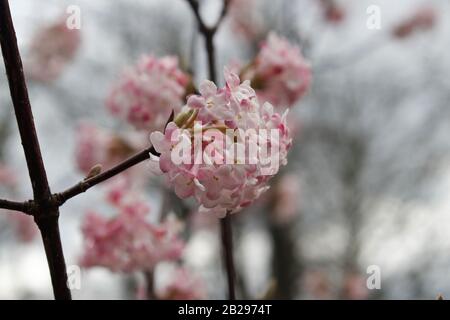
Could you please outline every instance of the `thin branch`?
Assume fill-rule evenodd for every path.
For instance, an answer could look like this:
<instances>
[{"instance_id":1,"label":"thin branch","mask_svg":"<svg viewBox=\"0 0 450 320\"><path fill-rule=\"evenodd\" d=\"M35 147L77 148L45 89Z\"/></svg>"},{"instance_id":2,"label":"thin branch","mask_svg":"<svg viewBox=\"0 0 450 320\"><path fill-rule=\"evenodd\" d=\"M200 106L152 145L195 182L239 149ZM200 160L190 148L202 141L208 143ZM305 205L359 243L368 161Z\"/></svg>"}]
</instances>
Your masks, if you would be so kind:
<instances>
[{"instance_id":1,"label":"thin branch","mask_svg":"<svg viewBox=\"0 0 450 320\"><path fill-rule=\"evenodd\" d=\"M225 265L227 273L228 295L228 300L236 300L235 293L235 280L236 276L234 264L233 249L232 233L231 222L231 215L227 213L226 217L220 220L222 245L223 253L225 260Z\"/></svg>"},{"instance_id":2,"label":"thin branch","mask_svg":"<svg viewBox=\"0 0 450 320\"><path fill-rule=\"evenodd\" d=\"M27 214L31 215L31 211L32 203L31 201L25 202L18 202L0 199L0 208L14 211L18 211Z\"/></svg>"},{"instance_id":3,"label":"thin branch","mask_svg":"<svg viewBox=\"0 0 450 320\"><path fill-rule=\"evenodd\" d=\"M199 26L199 29L202 34L206 34L211 32L212 29L207 26L206 25L203 20L200 13L200 9L199 4L197 0L186 0L191 8L194 14Z\"/></svg>"},{"instance_id":4,"label":"thin branch","mask_svg":"<svg viewBox=\"0 0 450 320\"><path fill-rule=\"evenodd\" d=\"M53 197L59 207L60 206L70 199L80 194L85 192L92 187L105 181L150 158L150 153L159 156L159 154L155 150L153 146L149 148L144 150L131 157L110 169L93 177L86 180L82 181L70 188L60 193L55 194Z\"/></svg>"},{"instance_id":5,"label":"thin branch","mask_svg":"<svg viewBox=\"0 0 450 320\"><path fill-rule=\"evenodd\" d=\"M216 62L214 41L214 37L221 23L225 17L229 6L230 0L224 0L223 8L219 19L216 24L211 28L206 26L200 14L198 2L195 0L185 0L188 2L192 9L199 25L199 30L205 38L205 48L207 52L208 60L208 68L211 82L217 83L216 68ZM220 220L222 245L227 277L228 289L228 296L229 300L235 300L235 270L233 254L232 233L231 216L227 213L226 217Z\"/></svg>"},{"instance_id":6,"label":"thin branch","mask_svg":"<svg viewBox=\"0 0 450 320\"><path fill-rule=\"evenodd\" d=\"M33 215L41 232L52 281L54 295L56 299L71 299L71 294L67 284L66 267L59 232L58 220L59 214L58 207L50 205L51 194L37 136L22 65L8 0L0 0L0 42L10 89L11 96L29 173L33 191L36 208Z\"/></svg>"},{"instance_id":7,"label":"thin branch","mask_svg":"<svg viewBox=\"0 0 450 320\"><path fill-rule=\"evenodd\" d=\"M222 10L218 20L214 26L210 27L207 26L201 16L199 4L197 0L186 0L190 6L193 12L198 24L200 33L204 36L205 40L205 47L208 54L208 63L209 77L211 81L216 82L217 78L216 70L215 51L214 41L214 37L218 30L228 11L230 0L224 0Z\"/></svg>"}]
</instances>

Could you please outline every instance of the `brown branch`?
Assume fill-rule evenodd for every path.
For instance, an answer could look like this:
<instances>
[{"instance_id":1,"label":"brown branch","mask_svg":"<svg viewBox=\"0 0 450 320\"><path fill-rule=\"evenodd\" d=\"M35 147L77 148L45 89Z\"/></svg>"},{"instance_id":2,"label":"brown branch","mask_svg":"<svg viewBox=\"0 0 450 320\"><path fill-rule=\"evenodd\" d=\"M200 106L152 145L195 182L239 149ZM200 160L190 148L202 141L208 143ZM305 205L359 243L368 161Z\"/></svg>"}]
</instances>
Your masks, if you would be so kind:
<instances>
[{"instance_id":1,"label":"brown branch","mask_svg":"<svg viewBox=\"0 0 450 320\"><path fill-rule=\"evenodd\" d=\"M234 264L233 249L232 233L231 222L231 215L227 213L226 217L220 220L222 245L225 265L227 273L228 295L228 300L236 300L235 293L235 279L236 277Z\"/></svg>"},{"instance_id":2,"label":"brown branch","mask_svg":"<svg viewBox=\"0 0 450 320\"><path fill-rule=\"evenodd\" d=\"M8 1L0 0L0 41L13 104L31 182L36 206L33 215L41 232L51 276L54 294L56 299L71 299L70 291L67 286L67 280L66 267L59 232L58 220L59 210L57 206L51 205L51 194L36 132L21 60Z\"/></svg>"},{"instance_id":3,"label":"brown branch","mask_svg":"<svg viewBox=\"0 0 450 320\"><path fill-rule=\"evenodd\" d=\"M68 200L80 194L85 192L89 189L96 185L101 183L113 177L138 164L150 158L150 153L159 156L153 147L151 147L140 152L110 169L104 172L86 180L82 181L70 188L60 193L55 194L53 198L56 204L60 206Z\"/></svg>"},{"instance_id":4,"label":"brown branch","mask_svg":"<svg viewBox=\"0 0 450 320\"><path fill-rule=\"evenodd\" d=\"M32 201L24 202L18 202L0 199L0 207L1 209L5 209L13 211L18 211L27 214L31 215L32 208L34 204Z\"/></svg>"},{"instance_id":5,"label":"brown branch","mask_svg":"<svg viewBox=\"0 0 450 320\"><path fill-rule=\"evenodd\" d=\"M207 52L208 60L208 67L210 80L215 83L217 82L214 37L221 23L225 17L229 6L230 0L224 0L223 8L218 21L213 27L207 27L200 15L198 2L195 0L186 0L191 7L198 22L200 33L205 37L205 48ZM220 220L223 252L227 276L228 292L228 296L229 300L235 300L235 270L233 254L232 233L231 217L229 213L227 213L226 217Z\"/></svg>"},{"instance_id":6,"label":"brown branch","mask_svg":"<svg viewBox=\"0 0 450 320\"><path fill-rule=\"evenodd\" d=\"M226 16L229 6L231 0L224 0L222 10L218 20L214 26L210 27L207 26L201 16L200 11L199 5L197 0L186 0L190 6L193 12L198 24L200 33L204 36L205 40L205 44L206 50L208 54L208 64L209 76L211 81L216 82L217 78L216 69L215 54L214 37L218 30L222 22Z\"/></svg>"}]
</instances>

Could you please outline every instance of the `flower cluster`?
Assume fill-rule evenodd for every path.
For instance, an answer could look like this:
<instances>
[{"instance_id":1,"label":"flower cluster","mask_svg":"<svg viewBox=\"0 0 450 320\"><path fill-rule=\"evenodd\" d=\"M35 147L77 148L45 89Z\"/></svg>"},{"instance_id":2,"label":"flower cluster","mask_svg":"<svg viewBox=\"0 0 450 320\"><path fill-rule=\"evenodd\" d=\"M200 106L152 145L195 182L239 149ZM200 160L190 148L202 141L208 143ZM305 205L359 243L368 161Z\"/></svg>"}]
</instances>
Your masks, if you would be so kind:
<instances>
[{"instance_id":1,"label":"flower cluster","mask_svg":"<svg viewBox=\"0 0 450 320\"><path fill-rule=\"evenodd\" d=\"M16 177L14 173L10 168L5 165L1 163L0 164L0 183L2 186L11 187L15 186L17 182L17 181Z\"/></svg>"},{"instance_id":2,"label":"flower cluster","mask_svg":"<svg viewBox=\"0 0 450 320\"><path fill-rule=\"evenodd\" d=\"M64 70L68 63L73 60L80 46L81 38L79 30L66 28L66 19L62 19L54 24L46 27L36 34L32 41L30 48L30 55L27 61L26 70L31 78L40 81L47 82L52 81L58 78Z\"/></svg>"},{"instance_id":3,"label":"flower cluster","mask_svg":"<svg viewBox=\"0 0 450 320\"><path fill-rule=\"evenodd\" d=\"M8 218L11 223L13 228L14 228L15 234L20 241L24 243L29 243L33 241L38 234L38 230L37 226L34 221L33 217L27 215L21 214L17 214L16 212L12 212L8 216Z\"/></svg>"},{"instance_id":4,"label":"flower cluster","mask_svg":"<svg viewBox=\"0 0 450 320\"><path fill-rule=\"evenodd\" d=\"M264 33L264 22L260 12L257 10L257 6L258 2L254 0L231 0L229 11L228 15L231 23L232 28L239 34L249 39L257 38Z\"/></svg>"},{"instance_id":5,"label":"flower cluster","mask_svg":"<svg viewBox=\"0 0 450 320\"><path fill-rule=\"evenodd\" d=\"M309 65L305 60L301 53L300 48L291 44L285 39L276 35L275 33L271 33L263 44L261 49L253 63L252 63L241 72L243 79L250 79L253 87L257 90L258 96L262 101L266 101L281 108L289 107L296 103L306 93L310 86L311 82L311 70Z\"/></svg>"},{"instance_id":6,"label":"flower cluster","mask_svg":"<svg viewBox=\"0 0 450 320\"><path fill-rule=\"evenodd\" d=\"M145 203L134 197L123 196L116 200L116 204L119 214L115 217L107 219L93 212L87 213L82 229L85 241L84 254L81 259L81 264L85 267L103 266L115 272L128 272L152 270L156 264L162 261L171 261L180 259L184 246L183 242L178 236L179 224L171 218L159 225L150 224L146 219L149 209Z\"/></svg>"},{"instance_id":7,"label":"flower cluster","mask_svg":"<svg viewBox=\"0 0 450 320\"><path fill-rule=\"evenodd\" d=\"M125 71L121 80L114 88L107 100L107 106L112 114L126 121L139 130L161 130L169 116L172 110L179 111L184 102L188 86L190 85L190 77L178 68L178 58L169 56L158 59L150 55L142 57L136 66Z\"/></svg>"},{"instance_id":8,"label":"flower cluster","mask_svg":"<svg viewBox=\"0 0 450 320\"><path fill-rule=\"evenodd\" d=\"M320 4L322 8L323 16L326 21L330 23L337 24L343 21L345 17L345 12L341 6L335 1L337 0L320 0Z\"/></svg>"},{"instance_id":9,"label":"flower cluster","mask_svg":"<svg viewBox=\"0 0 450 320\"><path fill-rule=\"evenodd\" d=\"M411 35L415 32L421 30L427 30L432 29L436 21L436 13L434 9L430 7L423 7L418 10L414 15L396 27L393 31L393 35L397 38L405 38Z\"/></svg>"},{"instance_id":10,"label":"flower cluster","mask_svg":"<svg viewBox=\"0 0 450 320\"><path fill-rule=\"evenodd\" d=\"M172 273L170 281L162 288L157 293L158 299L165 300L198 300L206 298L206 290L203 281L195 275L190 270L181 267L176 269Z\"/></svg>"},{"instance_id":11,"label":"flower cluster","mask_svg":"<svg viewBox=\"0 0 450 320\"><path fill-rule=\"evenodd\" d=\"M219 90L213 82L205 81L200 87L200 95L191 95L179 116L166 127L165 133L159 132L152 133L150 138L156 150L161 154L158 158L151 156L156 169L162 171L180 198L194 197L200 203L200 211L212 212L221 217L236 212L250 204L268 189L267 181L278 172L280 166L287 164L287 153L291 146L291 140L286 121L287 112L282 116L274 111L271 104L260 105L255 92L251 87L249 81L241 82L238 76L225 69L226 86ZM182 162L174 161L179 150L185 150Z\"/></svg>"}]
</instances>

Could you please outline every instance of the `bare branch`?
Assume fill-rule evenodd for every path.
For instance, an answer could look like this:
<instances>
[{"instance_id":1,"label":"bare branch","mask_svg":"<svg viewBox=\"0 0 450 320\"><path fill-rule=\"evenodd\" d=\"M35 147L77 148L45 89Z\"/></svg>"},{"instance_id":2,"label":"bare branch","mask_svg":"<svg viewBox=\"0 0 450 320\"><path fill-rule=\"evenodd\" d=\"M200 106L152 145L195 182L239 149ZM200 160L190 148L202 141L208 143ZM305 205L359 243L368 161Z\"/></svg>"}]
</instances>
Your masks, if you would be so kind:
<instances>
[{"instance_id":1,"label":"bare branch","mask_svg":"<svg viewBox=\"0 0 450 320\"><path fill-rule=\"evenodd\" d=\"M17 211L27 214L31 215L32 202L31 201L25 202L18 202L0 199L0 208L8 210Z\"/></svg>"},{"instance_id":2,"label":"bare branch","mask_svg":"<svg viewBox=\"0 0 450 320\"><path fill-rule=\"evenodd\" d=\"M100 174L86 180L82 181L70 188L60 193L55 194L53 197L59 207L68 200L80 194L85 192L89 189L96 185L101 183L113 177L138 164L150 158L150 153L159 156L159 154L155 150L153 146L140 152L110 169Z\"/></svg>"},{"instance_id":3,"label":"bare branch","mask_svg":"<svg viewBox=\"0 0 450 320\"><path fill-rule=\"evenodd\" d=\"M225 0L223 1L223 5L219 18L215 25L211 27L208 27L201 16L200 12L200 8L199 4L197 0L186 0L191 8L193 12L198 23L200 32L204 35L208 35L213 36L217 31L225 17L228 11L229 5L231 1L229 0Z\"/></svg>"},{"instance_id":4,"label":"bare branch","mask_svg":"<svg viewBox=\"0 0 450 320\"><path fill-rule=\"evenodd\" d=\"M22 65L8 0L0 0L0 42L10 89L11 96L29 173L33 191L36 208L33 214L36 222L41 232L50 272L55 299L71 300L71 294L67 284L66 266L61 243L58 224L59 208L50 204L51 194L37 136Z\"/></svg>"}]
</instances>

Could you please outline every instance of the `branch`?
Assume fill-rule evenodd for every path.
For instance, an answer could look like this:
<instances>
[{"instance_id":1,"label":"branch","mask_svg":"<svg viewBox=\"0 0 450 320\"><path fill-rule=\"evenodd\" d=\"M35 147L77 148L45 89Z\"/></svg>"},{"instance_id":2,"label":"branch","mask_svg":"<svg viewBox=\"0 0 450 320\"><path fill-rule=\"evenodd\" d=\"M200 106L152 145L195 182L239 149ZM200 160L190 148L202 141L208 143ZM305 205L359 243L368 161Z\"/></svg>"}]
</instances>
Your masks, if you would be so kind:
<instances>
[{"instance_id":1,"label":"branch","mask_svg":"<svg viewBox=\"0 0 450 320\"><path fill-rule=\"evenodd\" d=\"M212 27L207 27L200 15L198 2L195 0L185 0L188 2L192 9L199 25L199 30L205 38L205 48L207 52L208 60L208 68L211 82L217 83L214 37L221 23L225 17L229 6L230 0L224 0L224 2L221 14L216 24ZM228 288L228 296L229 300L235 300L235 270L233 254L232 229L230 213L227 213L226 217L220 220L221 232L221 236L224 259L226 269Z\"/></svg>"},{"instance_id":2,"label":"branch","mask_svg":"<svg viewBox=\"0 0 450 320\"><path fill-rule=\"evenodd\" d=\"M231 0L223 0L223 5L221 13L218 20L214 26L210 27L207 26L201 16L199 4L197 0L186 0L190 6L193 12L198 24L200 33L204 36L205 40L205 47L208 54L208 62L209 76L211 81L216 82L217 78L216 73L215 48L213 41L214 37L217 32L219 27L226 16Z\"/></svg>"},{"instance_id":3,"label":"branch","mask_svg":"<svg viewBox=\"0 0 450 320\"><path fill-rule=\"evenodd\" d=\"M31 108L24 76L22 63L17 44L15 32L10 12L9 5L7 0L0 0L0 39L11 95L25 155L29 173L33 186L34 195L36 199L43 200L50 195L50 191L38 141Z\"/></svg>"},{"instance_id":4,"label":"branch","mask_svg":"<svg viewBox=\"0 0 450 320\"><path fill-rule=\"evenodd\" d=\"M236 300L235 293L235 278L236 276L234 264L233 249L232 233L231 220L231 216L228 212L224 218L220 219L220 223L221 229L223 254L225 258L225 265L227 273L228 293L228 300Z\"/></svg>"},{"instance_id":5,"label":"branch","mask_svg":"<svg viewBox=\"0 0 450 320\"><path fill-rule=\"evenodd\" d=\"M96 185L101 183L113 177L138 164L150 158L150 153L154 155L159 156L159 154L155 150L153 146L140 152L110 169L93 177L86 180L82 181L70 188L60 193L55 194L53 197L59 207L60 206L70 199L80 194L85 192L89 189Z\"/></svg>"},{"instance_id":6,"label":"branch","mask_svg":"<svg viewBox=\"0 0 450 320\"><path fill-rule=\"evenodd\" d=\"M0 42L10 89L11 96L22 143L26 159L29 175L31 180L36 209L32 213L41 232L50 272L55 299L71 299L71 294L67 284L66 267L59 232L58 220L59 214L59 208L50 204L51 194L37 136L22 65L8 0L0 0Z\"/></svg>"},{"instance_id":7,"label":"branch","mask_svg":"<svg viewBox=\"0 0 450 320\"><path fill-rule=\"evenodd\" d=\"M0 199L0 208L14 211L18 211L26 214L31 215L32 207L33 204L32 201L24 202L17 202L6 200Z\"/></svg>"}]
</instances>

